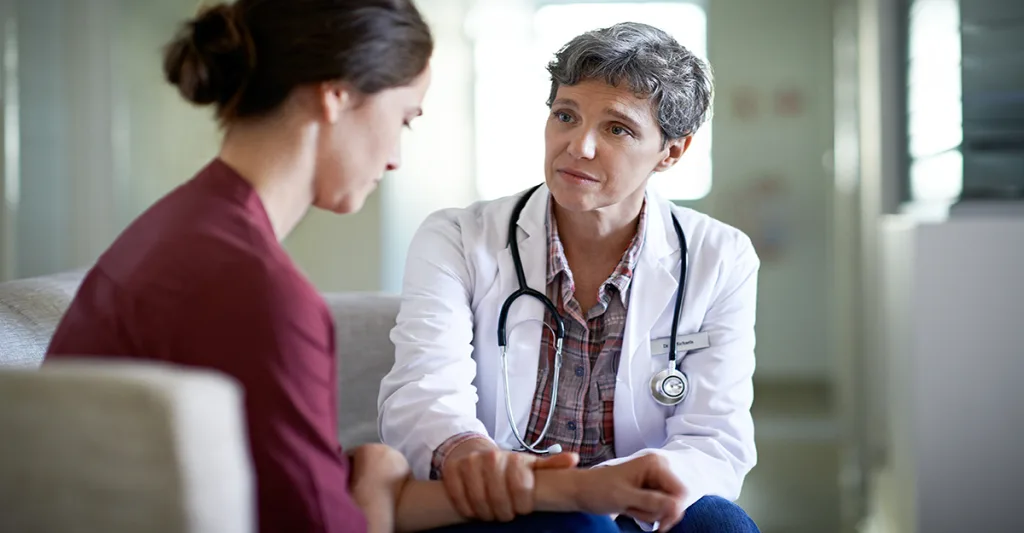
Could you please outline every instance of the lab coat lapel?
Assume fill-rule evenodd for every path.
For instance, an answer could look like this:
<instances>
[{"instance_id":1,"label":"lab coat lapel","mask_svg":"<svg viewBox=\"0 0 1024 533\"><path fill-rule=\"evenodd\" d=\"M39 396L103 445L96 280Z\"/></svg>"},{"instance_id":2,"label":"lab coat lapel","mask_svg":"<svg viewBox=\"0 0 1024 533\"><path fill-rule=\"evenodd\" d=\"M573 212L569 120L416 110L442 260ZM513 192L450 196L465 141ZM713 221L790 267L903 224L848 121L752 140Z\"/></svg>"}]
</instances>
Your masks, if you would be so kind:
<instances>
[{"instance_id":1,"label":"lab coat lapel","mask_svg":"<svg viewBox=\"0 0 1024 533\"><path fill-rule=\"evenodd\" d=\"M524 440L536 387L541 336L543 330L544 306L537 299L529 296L522 296L515 300L508 313L506 329L508 352L508 368L509 390L511 394L511 409L521 436ZM518 224L519 232L518 245L526 280L530 288L546 294L547 246L545 219L548 207L549 192L546 185L534 192L521 213ZM515 448L519 446L508 423L505 407L503 379L500 370L496 378L495 389L501 397L495 404L495 441L504 447ZM498 305L519 288L510 249L506 246L503 250L499 268L502 300Z\"/></svg>"},{"instance_id":2,"label":"lab coat lapel","mask_svg":"<svg viewBox=\"0 0 1024 533\"><path fill-rule=\"evenodd\" d=\"M678 286L678 272L669 271L671 266L677 266L679 246L672 225L670 207L662 200L649 192L647 203L648 218L645 239L637 267L632 280L627 319L627 327L623 342L623 360L631 360L638 348L649 341L650 332L656 321L666 312L669 305L674 303Z\"/></svg>"},{"instance_id":3,"label":"lab coat lapel","mask_svg":"<svg viewBox=\"0 0 1024 533\"><path fill-rule=\"evenodd\" d=\"M648 193L646 234L640 257L631 284L627 316L626 330L623 341L615 399L616 428L628 421L619 417L629 416L627 427L635 424L643 407L637 403L651 393L647 386L650 376L650 349L651 331L655 324L669 309L674 304L678 285L678 271L672 272L673 265L678 266L678 244L671 221L670 205L652 193ZM616 431L616 449L638 449L642 447L640 431Z\"/></svg>"}]
</instances>

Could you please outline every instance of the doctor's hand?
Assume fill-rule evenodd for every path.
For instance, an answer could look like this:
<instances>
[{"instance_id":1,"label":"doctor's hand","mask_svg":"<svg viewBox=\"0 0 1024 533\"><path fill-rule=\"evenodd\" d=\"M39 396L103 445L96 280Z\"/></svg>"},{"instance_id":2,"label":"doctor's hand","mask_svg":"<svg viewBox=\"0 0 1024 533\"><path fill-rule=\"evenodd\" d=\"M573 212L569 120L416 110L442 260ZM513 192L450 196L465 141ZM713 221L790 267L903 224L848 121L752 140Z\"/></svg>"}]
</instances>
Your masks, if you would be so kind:
<instances>
[{"instance_id":1,"label":"doctor's hand","mask_svg":"<svg viewBox=\"0 0 1024 533\"><path fill-rule=\"evenodd\" d=\"M448 495L458 512L468 519L510 521L518 515L531 514L534 510L534 491L535 481L534 470L575 468L579 459L573 452L541 457L523 453L500 450L493 442L485 439L471 439L453 449L444 462L441 473L442 480Z\"/></svg>"},{"instance_id":2,"label":"doctor's hand","mask_svg":"<svg viewBox=\"0 0 1024 533\"><path fill-rule=\"evenodd\" d=\"M599 467L579 472L579 477L575 483L575 501L579 511L597 514L624 514L648 523L660 522L660 531L668 531L682 520L683 512L683 502L686 492L685 487L671 471L667 460L660 456L653 454L639 457L618 465Z\"/></svg>"}]
</instances>

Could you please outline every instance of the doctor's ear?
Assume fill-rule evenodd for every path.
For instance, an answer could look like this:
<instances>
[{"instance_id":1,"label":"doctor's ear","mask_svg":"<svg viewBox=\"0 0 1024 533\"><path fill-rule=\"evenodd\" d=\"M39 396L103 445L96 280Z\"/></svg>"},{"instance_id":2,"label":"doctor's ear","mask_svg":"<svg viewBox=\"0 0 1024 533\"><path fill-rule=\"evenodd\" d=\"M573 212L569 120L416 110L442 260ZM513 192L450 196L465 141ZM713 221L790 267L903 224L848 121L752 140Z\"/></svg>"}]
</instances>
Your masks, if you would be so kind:
<instances>
[{"instance_id":1,"label":"doctor's ear","mask_svg":"<svg viewBox=\"0 0 1024 533\"><path fill-rule=\"evenodd\" d=\"M693 135L688 135L678 139L667 140L665 147L665 155L655 168L654 170L658 172L666 171L676 164L688 149L693 139Z\"/></svg>"},{"instance_id":2,"label":"doctor's ear","mask_svg":"<svg viewBox=\"0 0 1024 533\"><path fill-rule=\"evenodd\" d=\"M345 111L354 105L356 98L353 88L346 84L335 82L325 82L318 85L318 99L323 115L324 120L332 124L337 122Z\"/></svg>"}]
</instances>

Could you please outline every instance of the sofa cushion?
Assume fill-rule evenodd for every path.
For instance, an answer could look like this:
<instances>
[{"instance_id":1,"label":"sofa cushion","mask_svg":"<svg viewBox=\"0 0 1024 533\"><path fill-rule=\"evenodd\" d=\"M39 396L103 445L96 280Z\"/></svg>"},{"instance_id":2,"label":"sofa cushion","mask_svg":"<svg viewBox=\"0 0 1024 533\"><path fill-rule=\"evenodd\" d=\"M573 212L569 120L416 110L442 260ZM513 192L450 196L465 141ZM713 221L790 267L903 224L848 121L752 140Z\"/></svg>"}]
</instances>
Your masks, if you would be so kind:
<instances>
[{"instance_id":1,"label":"sofa cushion","mask_svg":"<svg viewBox=\"0 0 1024 533\"><path fill-rule=\"evenodd\" d=\"M52 335L81 282L84 271L75 271L55 275L0 283L0 367L36 368L40 365Z\"/></svg>"},{"instance_id":2,"label":"sofa cushion","mask_svg":"<svg viewBox=\"0 0 1024 533\"><path fill-rule=\"evenodd\" d=\"M379 442L377 426L377 399L382 379L393 366L394 350L389 334L395 324L400 300L398 296L368 293L325 293L324 297L333 315L336 326L336 342L337 346L339 435L342 445L348 448L370 442Z\"/></svg>"}]
</instances>

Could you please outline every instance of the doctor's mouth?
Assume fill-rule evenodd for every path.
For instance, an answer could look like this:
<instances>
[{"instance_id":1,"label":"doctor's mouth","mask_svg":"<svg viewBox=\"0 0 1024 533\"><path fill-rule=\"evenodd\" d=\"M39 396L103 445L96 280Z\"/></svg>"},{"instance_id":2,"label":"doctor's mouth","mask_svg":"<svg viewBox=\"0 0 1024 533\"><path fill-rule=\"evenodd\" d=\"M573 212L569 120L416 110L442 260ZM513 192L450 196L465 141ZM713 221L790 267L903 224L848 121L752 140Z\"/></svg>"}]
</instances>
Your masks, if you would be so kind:
<instances>
[{"instance_id":1,"label":"doctor's mouth","mask_svg":"<svg viewBox=\"0 0 1024 533\"><path fill-rule=\"evenodd\" d=\"M556 174L560 176L564 180L570 183L578 185L595 185L600 183L599 180L588 173L579 170L568 168L561 168L556 170Z\"/></svg>"}]
</instances>

